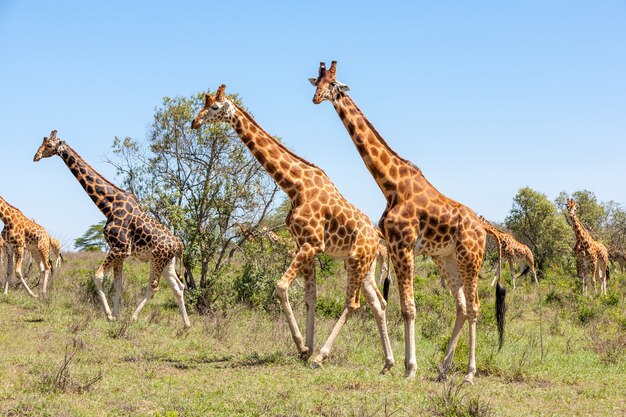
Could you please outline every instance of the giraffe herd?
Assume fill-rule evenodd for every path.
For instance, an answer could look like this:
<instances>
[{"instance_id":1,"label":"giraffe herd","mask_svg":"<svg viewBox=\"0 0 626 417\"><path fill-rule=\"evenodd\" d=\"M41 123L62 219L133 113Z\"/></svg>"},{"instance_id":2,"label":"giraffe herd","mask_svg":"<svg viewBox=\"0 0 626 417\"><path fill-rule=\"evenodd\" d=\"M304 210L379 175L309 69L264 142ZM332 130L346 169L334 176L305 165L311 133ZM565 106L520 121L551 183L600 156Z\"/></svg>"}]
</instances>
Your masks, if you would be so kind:
<instances>
[{"instance_id":1,"label":"giraffe herd","mask_svg":"<svg viewBox=\"0 0 626 417\"><path fill-rule=\"evenodd\" d=\"M317 77L308 79L315 87L313 103L331 102L364 163L386 200L386 207L376 227L367 216L345 199L322 169L296 154L265 131L253 117L225 93L225 85L221 85L214 94L205 94L205 103L191 123L192 128L221 123L230 125L243 143L288 197L292 206L284 222L295 243L291 263L276 285L276 292L298 353L305 361L314 354L316 295L316 256L322 252L343 261L346 273L345 306L327 340L312 361L312 367L321 367L343 326L360 306L361 290L372 311L381 340L384 362L382 373L388 372L395 364L386 322L387 294L391 259L399 292L405 342L404 365L406 378L415 378L417 369L415 335L414 260L417 255L427 255L433 258L456 303L456 318L439 376L442 381L452 368L453 357L464 325L468 322L469 346L466 382L472 383L476 372L476 335L479 312L478 280L488 234L495 237L501 259L508 261L513 288L516 288L514 262L526 264L520 277L529 271L538 285L532 251L509 233L495 226L466 206L440 193L426 178L418 167L394 151L347 93L351 89L336 79L337 62L333 61L330 68L320 63ZM132 315L133 321L159 288L160 277L164 277L172 289L186 329L191 326L184 302L184 286L176 272L176 260L182 261L184 245L172 232L145 212L134 195L118 187L97 172L53 130L37 150L33 161L59 156L106 219L104 235L110 249L93 278L106 318L111 321L119 319L123 264L127 257L134 256L150 264L149 277L144 296ZM36 297L23 276L22 267L25 250L30 252L40 272L41 296L46 296L53 258L57 268L62 259L60 242L49 235L46 230L0 197L0 217L4 225L0 239L0 262L6 264L5 295L15 275L31 297ZM624 252L610 251L591 236L577 216L575 200L567 200L567 209L576 238L575 255L584 293L599 280L601 293L606 295L609 258L618 261L623 271L626 260ZM303 338L289 300L289 289L299 274L304 278L306 315L305 334ZM504 333L505 290L502 284L500 263L495 278L496 319L501 347ZM103 289L103 280L108 271L113 271L114 295L112 311ZM255 234L267 236L274 244L281 239L268 228L255 233L239 223L244 238L255 239ZM383 294L379 291L375 276L376 266L385 277Z\"/></svg>"}]
</instances>

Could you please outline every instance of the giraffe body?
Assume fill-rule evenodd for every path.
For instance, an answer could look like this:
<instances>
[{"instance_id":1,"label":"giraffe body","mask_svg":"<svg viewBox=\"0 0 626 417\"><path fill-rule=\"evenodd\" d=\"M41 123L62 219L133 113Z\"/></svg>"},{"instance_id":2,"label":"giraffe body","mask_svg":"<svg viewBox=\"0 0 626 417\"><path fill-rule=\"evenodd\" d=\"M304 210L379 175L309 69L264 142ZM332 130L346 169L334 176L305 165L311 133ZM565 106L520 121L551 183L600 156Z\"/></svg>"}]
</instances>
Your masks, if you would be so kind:
<instances>
[{"instance_id":1,"label":"giraffe body","mask_svg":"<svg viewBox=\"0 0 626 417\"><path fill-rule=\"evenodd\" d=\"M96 205L107 219L103 232L110 249L103 263L95 273L94 280L108 320L113 321L119 317L119 308L122 285L122 270L124 259L131 255L150 264L149 283L143 298L132 316L132 320L136 320L140 312L147 302L159 288L161 274L166 278L173 291L182 314L184 325L187 329L190 325L184 302L183 294L184 286L176 276L175 265L176 257L181 257L184 248L181 241L164 226L148 215L142 208L134 195L119 188L103 177L88 164L68 145L56 137L56 131L52 131L50 137L45 137L33 160L59 155ZM111 268L114 273L114 281L115 293L113 311L112 313L102 287L104 276Z\"/></svg>"},{"instance_id":2,"label":"giraffe body","mask_svg":"<svg viewBox=\"0 0 626 417\"><path fill-rule=\"evenodd\" d=\"M29 219L18 209L8 203L0 196L0 217L5 225L1 234L7 254L7 275L5 281L4 291L6 295L14 275L18 277L20 281L30 295L36 297L25 281L22 270L25 250L29 251L39 268L40 272L40 279L42 283L41 294L46 296L49 275L51 266L49 261L50 243L49 236L45 229L34 221Z\"/></svg>"},{"instance_id":3,"label":"giraffe body","mask_svg":"<svg viewBox=\"0 0 626 417\"><path fill-rule=\"evenodd\" d=\"M471 383L476 370L475 355L476 325L480 305L477 288L479 270L485 249L485 233L476 214L469 208L443 195L428 182L419 168L393 151L347 94L349 88L335 79L336 61L328 69L321 63L318 76L308 80L317 88L313 100L316 105L327 99L331 102L347 130L364 162L386 199L387 204L379 222L379 227L388 243L400 293L401 309L405 326L405 376L409 378L415 377L416 368L414 323L416 310L413 293L414 254L426 254L432 256L442 273L455 299L457 314L447 352L440 373L440 378L445 378L447 371L451 369L454 352L465 320L469 322L469 352L468 371L464 380ZM498 317L498 328L503 332L504 290L499 284L496 291L496 309L501 313Z\"/></svg>"},{"instance_id":4,"label":"giraffe body","mask_svg":"<svg viewBox=\"0 0 626 417\"><path fill-rule=\"evenodd\" d=\"M510 270L513 288L516 289L514 266L514 262L519 262L525 264L528 269L532 274L537 285L538 281L534 265L534 257L532 252L528 246L517 241L511 234L497 228L481 216L480 219L486 232L496 237L499 245L502 258L508 262ZM500 266L499 264L497 274L491 284L493 286L500 275Z\"/></svg>"},{"instance_id":5,"label":"giraffe body","mask_svg":"<svg viewBox=\"0 0 626 417\"><path fill-rule=\"evenodd\" d=\"M192 123L193 129L207 123L229 123L243 142L268 173L287 194L291 202L291 209L286 218L286 226L296 241L297 251L289 267L277 284L276 292L289 325L292 337L302 358L307 358L313 353L314 339L314 322L316 298L315 266L314 261L316 255L322 252L339 259L343 259L347 274L346 300L344 309L330 336L313 361L313 366L320 366L327 357L338 334L344 323L360 305L360 289L364 292L367 300L374 313L383 346L385 359L384 372L392 367L394 360L386 328L385 313L386 304L375 283L374 272L379 239L377 230L368 218L345 199L322 170L294 153L262 129L250 115L225 96L223 84L214 95L206 94L206 103ZM305 302L307 310L306 339L302 337L289 302L288 289L300 272L305 278Z\"/></svg>"},{"instance_id":6,"label":"giraffe body","mask_svg":"<svg viewBox=\"0 0 626 417\"><path fill-rule=\"evenodd\" d=\"M575 235L576 239L576 243L574 249L579 277L582 281L583 287L583 294L587 294L589 280L593 285L594 293L597 294L596 280L599 280L601 285L601 294L607 294L608 268L609 257L607 248L600 242L596 241L586 229L576 214L576 202L572 199L568 199L566 205Z\"/></svg>"}]
</instances>

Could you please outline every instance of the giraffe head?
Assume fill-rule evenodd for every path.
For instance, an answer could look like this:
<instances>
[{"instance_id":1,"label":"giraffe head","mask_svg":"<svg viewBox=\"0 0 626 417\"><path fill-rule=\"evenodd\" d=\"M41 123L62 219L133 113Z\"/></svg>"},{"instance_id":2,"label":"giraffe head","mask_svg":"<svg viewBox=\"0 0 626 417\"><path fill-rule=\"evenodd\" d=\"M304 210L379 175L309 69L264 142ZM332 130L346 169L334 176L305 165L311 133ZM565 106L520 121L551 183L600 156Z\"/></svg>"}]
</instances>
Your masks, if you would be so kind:
<instances>
[{"instance_id":1,"label":"giraffe head","mask_svg":"<svg viewBox=\"0 0 626 417\"><path fill-rule=\"evenodd\" d=\"M234 105L226 96L224 92L225 88L225 84L222 84L214 95L210 94L205 94L205 104L192 122L192 128L196 129L205 124L224 122L228 122L232 119L234 112Z\"/></svg>"},{"instance_id":2,"label":"giraffe head","mask_svg":"<svg viewBox=\"0 0 626 417\"><path fill-rule=\"evenodd\" d=\"M566 200L566 206L570 215L571 216L573 216L575 214L576 206L576 202L572 199L571 198Z\"/></svg>"},{"instance_id":3,"label":"giraffe head","mask_svg":"<svg viewBox=\"0 0 626 417\"><path fill-rule=\"evenodd\" d=\"M340 93L349 91L349 86L336 80L336 67L337 61L332 61L330 69L327 70L324 62L321 62L319 68L319 73L317 78L309 78L310 83L314 86L316 86L316 90L313 99L314 104L318 104L325 100L334 101Z\"/></svg>"},{"instance_id":4,"label":"giraffe head","mask_svg":"<svg viewBox=\"0 0 626 417\"><path fill-rule=\"evenodd\" d=\"M66 143L56 137L57 130L53 130L49 137L44 137L43 141L41 145L38 149L33 159L34 162L36 162L43 158L50 157L59 154L60 151L64 149Z\"/></svg>"}]
</instances>

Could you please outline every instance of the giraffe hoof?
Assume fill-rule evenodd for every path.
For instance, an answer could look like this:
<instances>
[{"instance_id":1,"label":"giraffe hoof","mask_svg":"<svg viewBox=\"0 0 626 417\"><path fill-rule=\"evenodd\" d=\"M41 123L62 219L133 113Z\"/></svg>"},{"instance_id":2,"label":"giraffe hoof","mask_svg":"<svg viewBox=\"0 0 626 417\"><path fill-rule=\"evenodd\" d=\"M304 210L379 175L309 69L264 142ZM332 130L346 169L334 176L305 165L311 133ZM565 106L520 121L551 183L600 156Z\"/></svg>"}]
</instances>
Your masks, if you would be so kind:
<instances>
[{"instance_id":1,"label":"giraffe hoof","mask_svg":"<svg viewBox=\"0 0 626 417\"><path fill-rule=\"evenodd\" d=\"M322 363L316 360L312 362L310 366L311 366L312 369L323 369L323 367Z\"/></svg>"},{"instance_id":2,"label":"giraffe hoof","mask_svg":"<svg viewBox=\"0 0 626 417\"><path fill-rule=\"evenodd\" d=\"M437 382L443 382L447 380L447 373L443 371L440 371L437 378Z\"/></svg>"},{"instance_id":3,"label":"giraffe hoof","mask_svg":"<svg viewBox=\"0 0 626 417\"><path fill-rule=\"evenodd\" d=\"M307 348L309 347L305 347L304 350L299 353L299 358L302 360L307 361L310 357L312 354L312 352Z\"/></svg>"},{"instance_id":4,"label":"giraffe hoof","mask_svg":"<svg viewBox=\"0 0 626 417\"><path fill-rule=\"evenodd\" d=\"M380 370L380 375L385 375L390 373L392 366L393 365L385 365L381 371Z\"/></svg>"},{"instance_id":5,"label":"giraffe hoof","mask_svg":"<svg viewBox=\"0 0 626 417\"><path fill-rule=\"evenodd\" d=\"M467 374L464 378L463 383L469 384L470 385L474 385L474 375L472 374Z\"/></svg>"},{"instance_id":6,"label":"giraffe hoof","mask_svg":"<svg viewBox=\"0 0 626 417\"><path fill-rule=\"evenodd\" d=\"M406 370L405 371L405 376L404 374L405 379L415 379L416 375L416 373L415 369L408 369Z\"/></svg>"}]
</instances>

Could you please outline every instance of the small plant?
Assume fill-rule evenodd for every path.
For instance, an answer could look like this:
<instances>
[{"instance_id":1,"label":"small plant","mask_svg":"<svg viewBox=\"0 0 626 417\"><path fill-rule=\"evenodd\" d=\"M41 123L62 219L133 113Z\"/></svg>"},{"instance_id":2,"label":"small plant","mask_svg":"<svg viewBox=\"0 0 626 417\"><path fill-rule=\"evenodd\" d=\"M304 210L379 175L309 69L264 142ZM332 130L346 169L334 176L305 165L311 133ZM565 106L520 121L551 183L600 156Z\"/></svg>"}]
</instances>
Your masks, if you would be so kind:
<instances>
[{"instance_id":1,"label":"small plant","mask_svg":"<svg viewBox=\"0 0 626 417\"><path fill-rule=\"evenodd\" d=\"M480 400L478 396L468 398L462 380L455 375L446 379L442 383L440 393L431 393L429 410L433 416L444 417L488 417L494 415L490 405Z\"/></svg>"},{"instance_id":2,"label":"small plant","mask_svg":"<svg viewBox=\"0 0 626 417\"><path fill-rule=\"evenodd\" d=\"M85 345L80 338L74 338L72 344L66 345L64 357L59 367L44 373L41 381L39 385L41 392L48 393L68 392L81 394L90 390L92 386L102 379L102 373L100 372L94 377L81 382L78 381L72 376L71 369L77 354Z\"/></svg>"}]
</instances>

